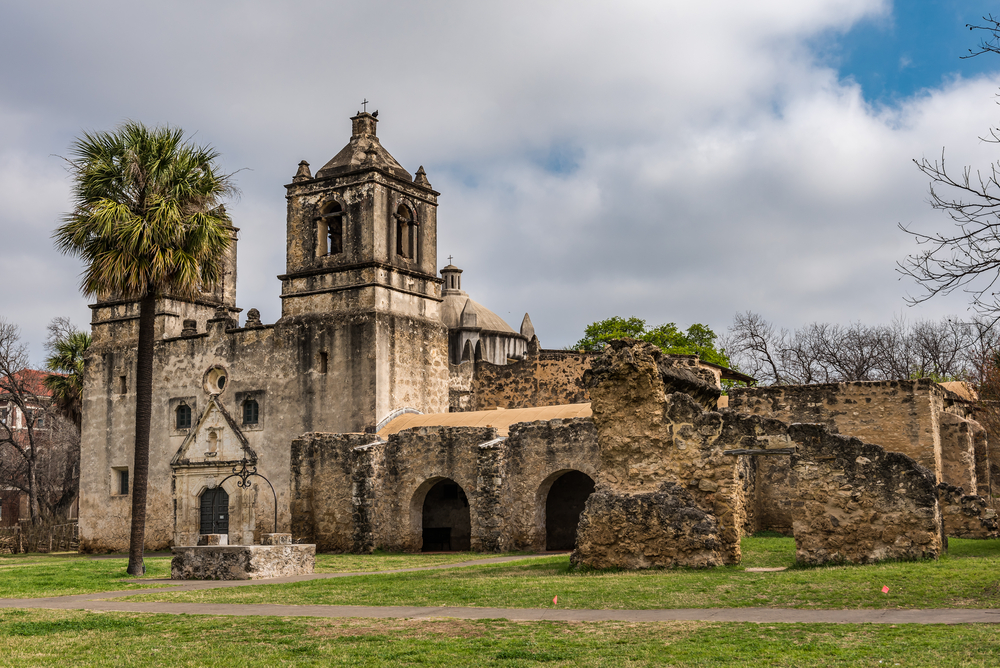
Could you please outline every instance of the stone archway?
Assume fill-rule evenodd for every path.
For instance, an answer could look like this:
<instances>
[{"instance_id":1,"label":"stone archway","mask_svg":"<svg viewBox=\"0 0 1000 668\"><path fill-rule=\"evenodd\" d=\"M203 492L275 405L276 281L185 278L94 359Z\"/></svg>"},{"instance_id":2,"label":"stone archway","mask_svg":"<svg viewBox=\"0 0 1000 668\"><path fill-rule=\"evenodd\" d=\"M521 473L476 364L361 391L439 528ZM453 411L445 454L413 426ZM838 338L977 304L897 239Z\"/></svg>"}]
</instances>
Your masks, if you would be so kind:
<instances>
[{"instance_id":1,"label":"stone archway","mask_svg":"<svg viewBox=\"0 0 1000 668\"><path fill-rule=\"evenodd\" d=\"M545 497L545 550L571 550L575 548L579 519L588 498L593 492L595 488L594 480L586 474L576 470L566 470L556 475Z\"/></svg>"},{"instance_id":2,"label":"stone archway","mask_svg":"<svg viewBox=\"0 0 1000 668\"><path fill-rule=\"evenodd\" d=\"M467 551L471 549L471 519L468 499L462 487L452 479L442 477L426 493L422 504L421 521L422 551Z\"/></svg>"}]
</instances>

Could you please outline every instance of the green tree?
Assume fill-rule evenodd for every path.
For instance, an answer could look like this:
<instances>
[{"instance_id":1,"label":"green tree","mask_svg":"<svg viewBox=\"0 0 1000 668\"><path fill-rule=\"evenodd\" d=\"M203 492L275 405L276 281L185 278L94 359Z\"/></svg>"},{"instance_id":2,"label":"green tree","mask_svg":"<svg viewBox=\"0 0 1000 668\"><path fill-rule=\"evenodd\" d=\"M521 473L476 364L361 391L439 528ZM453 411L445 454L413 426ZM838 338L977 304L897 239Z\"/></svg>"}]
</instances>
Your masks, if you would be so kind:
<instances>
[{"instance_id":1,"label":"green tree","mask_svg":"<svg viewBox=\"0 0 1000 668\"><path fill-rule=\"evenodd\" d=\"M696 354L704 361L728 367L730 364L724 350L716 349L715 343L717 336L710 328L702 324L693 324L685 331L679 330L675 323L668 323L651 328L647 328L645 320L636 317L624 318L616 316L594 323L586 327L584 337L574 345L572 349L592 351L601 350L606 342L614 339L629 338L646 341L660 347L666 354Z\"/></svg>"},{"instance_id":2,"label":"green tree","mask_svg":"<svg viewBox=\"0 0 1000 668\"><path fill-rule=\"evenodd\" d=\"M51 373L44 379L44 384L52 393L55 404L76 426L78 430L81 428L84 363L84 356L91 343L91 334L75 329L65 318L57 318L49 326L50 336L47 346L50 353L46 360L46 367Z\"/></svg>"},{"instance_id":3,"label":"green tree","mask_svg":"<svg viewBox=\"0 0 1000 668\"><path fill-rule=\"evenodd\" d=\"M73 179L74 208L53 236L60 251L83 259L82 291L89 297L126 299L139 301L139 326L137 348L135 427L130 548L128 574L141 575L144 571L143 561L151 413L155 299L166 294L190 299L217 284L223 274L223 258L231 243L230 221L221 204L223 198L236 192L230 175L221 173L214 164L219 154L211 147L200 147L185 140L182 130L168 127L150 128L130 120L111 132L85 133L71 145L68 163Z\"/></svg>"}]
</instances>

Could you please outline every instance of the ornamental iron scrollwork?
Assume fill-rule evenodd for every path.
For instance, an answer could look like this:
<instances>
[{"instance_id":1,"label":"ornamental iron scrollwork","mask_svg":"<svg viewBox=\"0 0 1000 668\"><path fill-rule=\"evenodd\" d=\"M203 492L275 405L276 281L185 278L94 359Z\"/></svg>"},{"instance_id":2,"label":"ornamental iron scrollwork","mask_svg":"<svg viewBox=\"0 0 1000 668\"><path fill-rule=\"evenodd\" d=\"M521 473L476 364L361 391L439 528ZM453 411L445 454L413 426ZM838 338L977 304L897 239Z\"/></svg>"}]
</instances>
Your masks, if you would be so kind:
<instances>
[{"instance_id":1,"label":"ornamental iron scrollwork","mask_svg":"<svg viewBox=\"0 0 1000 668\"><path fill-rule=\"evenodd\" d=\"M271 490L274 501L274 528L273 533L277 533L277 502L276 493L270 481L262 474L257 471L256 460L251 464L244 452L244 456L238 465L234 465L232 469L233 473L222 480L218 485L219 488L229 479L235 477L239 478L236 484L239 488L246 489L250 489L253 484L249 479L255 476L261 478L267 483Z\"/></svg>"}]
</instances>

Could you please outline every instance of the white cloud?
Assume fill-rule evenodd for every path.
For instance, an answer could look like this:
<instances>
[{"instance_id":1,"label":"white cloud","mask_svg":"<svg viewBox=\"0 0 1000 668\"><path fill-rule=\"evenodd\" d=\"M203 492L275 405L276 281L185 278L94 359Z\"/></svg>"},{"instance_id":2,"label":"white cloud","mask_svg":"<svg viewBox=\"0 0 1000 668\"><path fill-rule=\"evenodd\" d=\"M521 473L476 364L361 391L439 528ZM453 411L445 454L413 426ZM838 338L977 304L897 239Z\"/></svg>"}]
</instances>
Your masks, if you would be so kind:
<instances>
[{"instance_id":1,"label":"white cloud","mask_svg":"<svg viewBox=\"0 0 1000 668\"><path fill-rule=\"evenodd\" d=\"M177 124L222 150L225 169L236 170L245 196L230 208L241 229L239 303L272 321L280 315L278 274L284 271L284 188L301 158L318 168L347 143L350 116L367 96L380 111L382 142L411 173L422 163L441 195L439 216L440 262L450 253L466 271L462 283L482 302L517 326L527 309L545 346L575 342L588 322L615 314L686 325L698 320L722 331L737 311L751 309L790 327L813 319L883 321L903 309L902 295L914 286L897 282L893 264L911 249L897 222L933 227L947 223L924 204L926 184L909 159L936 155L945 144L954 163L988 164L997 148L976 142L997 116L993 100L1000 78L955 81L891 108L871 108L857 87L817 61L809 47L821 36L844 31L861 19L888 20L887 1L658 2L444 3L173 3L159 6L110 2L58 6L62 21L50 21L48 2L6 7L0 42L5 91L0 121L0 222L5 242L0 259L41 277L30 301L0 297L0 314L20 321L35 340L54 315L87 316L74 292L78 266L53 251L46 235L68 205L66 177L50 153L61 153L82 128L106 129L125 118ZM961 299L930 302L919 312L932 318L965 307Z\"/></svg>"}]
</instances>

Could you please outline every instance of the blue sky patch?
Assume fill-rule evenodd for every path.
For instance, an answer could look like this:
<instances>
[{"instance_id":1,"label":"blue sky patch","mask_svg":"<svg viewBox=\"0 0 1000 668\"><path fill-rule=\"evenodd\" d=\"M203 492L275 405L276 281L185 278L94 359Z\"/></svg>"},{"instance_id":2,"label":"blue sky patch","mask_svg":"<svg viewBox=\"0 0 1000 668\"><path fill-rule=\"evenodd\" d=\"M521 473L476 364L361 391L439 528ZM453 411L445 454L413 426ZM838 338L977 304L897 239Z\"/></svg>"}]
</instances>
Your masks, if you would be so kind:
<instances>
[{"instance_id":1,"label":"blue sky patch","mask_svg":"<svg viewBox=\"0 0 1000 668\"><path fill-rule=\"evenodd\" d=\"M961 59L990 35L985 31L969 31L965 24L983 24L982 17L991 14L1000 18L1000 4L978 0L904 0L894 3L891 15L861 21L845 34L827 36L816 45L821 57L837 69L842 79L851 77L861 85L865 99L870 103L891 104L927 88L938 87L957 75L966 78L1000 69L1000 55L986 54L967 59Z\"/></svg>"}]
</instances>

